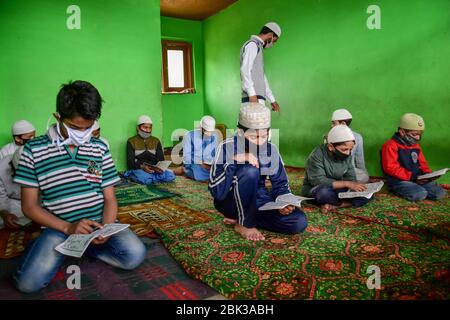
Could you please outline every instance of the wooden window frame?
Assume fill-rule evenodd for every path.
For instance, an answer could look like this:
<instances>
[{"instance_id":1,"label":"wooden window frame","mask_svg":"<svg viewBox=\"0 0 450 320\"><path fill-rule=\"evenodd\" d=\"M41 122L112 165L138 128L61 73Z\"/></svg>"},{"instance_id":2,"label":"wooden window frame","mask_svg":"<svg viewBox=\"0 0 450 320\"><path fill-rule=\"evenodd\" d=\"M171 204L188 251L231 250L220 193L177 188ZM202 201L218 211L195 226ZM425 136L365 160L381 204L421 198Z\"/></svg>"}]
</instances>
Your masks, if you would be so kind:
<instances>
[{"instance_id":1,"label":"wooden window frame","mask_svg":"<svg viewBox=\"0 0 450 320\"><path fill-rule=\"evenodd\" d=\"M195 93L193 73L193 66L192 45L191 43L182 41L166 40L162 40L162 93ZM184 79L184 87L169 87L168 75L167 52L169 50L179 50L183 51Z\"/></svg>"}]
</instances>

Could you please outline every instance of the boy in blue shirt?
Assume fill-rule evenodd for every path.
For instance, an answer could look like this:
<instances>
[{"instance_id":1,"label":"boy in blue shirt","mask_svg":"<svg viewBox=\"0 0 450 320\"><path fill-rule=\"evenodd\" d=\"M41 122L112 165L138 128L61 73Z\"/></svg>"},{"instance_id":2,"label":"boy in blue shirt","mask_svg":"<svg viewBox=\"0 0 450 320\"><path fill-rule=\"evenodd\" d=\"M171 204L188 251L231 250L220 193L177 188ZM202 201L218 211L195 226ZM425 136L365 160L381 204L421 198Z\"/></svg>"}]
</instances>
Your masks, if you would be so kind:
<instances>
[{"instance_id":1,"label":"boy in blue shirt","mask_svg":"<svg viewBox=\"0 0 450 320\"><path fill-rule=\"evenodd\" d=\"M219 147L211 169L209 184L209 189L214 199L215 208L226 217L224 222L235 224L235 230L246 239L255 241L264 240L264 237L258 228L280 233L291 234L302 232L307 226L307 218L303 211L291 204L283 209L262 211L258 208L269 202L275 201L278 197L291 193L288 180L281 157L276 147L268 142L270 125L270 110L261 104L255 103L244 104L240 111L237 134L233 137L224 141ZM266 177L271 180L272 188L270 192L265 186Z\"/></svg>"},{"instance_id":2,"label":"boy in blue shirt","mask_svg":"<svg viewBox=\"0 0 450 320\"><path fill-rule=\"evenodd\" d=\"M210 116L203 116L200 122L200 128L190 131L184 136L183 143L183 162L184 166L177 170L175 174L184 174L190 178L199 181L205 181L209 180L210 170L216 151L217 146L219 142L219 138L215 130L215 119Z\"/></svg>"}]
</instances>

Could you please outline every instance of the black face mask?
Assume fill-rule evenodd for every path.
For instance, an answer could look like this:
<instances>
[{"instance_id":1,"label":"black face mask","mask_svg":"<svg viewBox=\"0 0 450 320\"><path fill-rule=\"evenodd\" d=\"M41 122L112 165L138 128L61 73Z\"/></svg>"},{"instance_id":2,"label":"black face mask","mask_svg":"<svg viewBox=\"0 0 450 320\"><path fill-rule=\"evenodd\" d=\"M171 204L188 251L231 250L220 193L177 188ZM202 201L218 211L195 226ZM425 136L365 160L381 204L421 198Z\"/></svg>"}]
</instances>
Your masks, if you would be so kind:
<instances>
[{"instance_id":1,"label":"black face mask","mask_svg":"<svg viewBox=\"0 0 450 320\"><path fill-rule=\"evenodd\" d=\"M349 153L348 155L343 153L336 149L335 150L333 153L335 159L339 161L345 161L350 155Z\"/></svg>"},{"instance_id":2,"label":"black face mask","mask_svg":"<svg viewBox=\"0 0 450 320\"><path fill-rule=\"evenodd\" d=\"M402 138L406 145L411 146L417 144L420 140L421 139L417 139L407 134L405 134Z\"/></svg>"}]
</instances>

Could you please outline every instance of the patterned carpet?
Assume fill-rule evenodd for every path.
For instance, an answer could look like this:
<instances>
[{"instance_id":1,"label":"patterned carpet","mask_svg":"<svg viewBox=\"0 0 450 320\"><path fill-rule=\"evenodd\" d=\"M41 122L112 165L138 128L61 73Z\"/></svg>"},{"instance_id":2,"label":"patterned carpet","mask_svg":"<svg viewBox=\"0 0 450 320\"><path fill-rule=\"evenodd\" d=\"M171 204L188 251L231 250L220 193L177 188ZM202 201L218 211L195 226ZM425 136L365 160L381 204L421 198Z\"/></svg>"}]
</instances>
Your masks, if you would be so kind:
<instances>
[{"instance_id":1,"label":"patterned carpet","mask_svg":"<svg viewBox=\"0 0 450 320\"><path fill-rule=\"evenodd\" d=\"M148 248L148 257L142 266L131 272L124 272L110 267L101 262L87 259L75 260L83 269L82 291L70 291L65 287L66 276L62 269L50 285L37 295L22 295L12 287L10 277L17 259L0 261L0 299L202 299L214 295L217 291L231 299L450 299L450 242L449 238L450 204L449 197L439 202L425 201L418 204L399 199L383 191L368 206L358 209L346 209L323 215L316 207L306 204L302 207L309 217L309 227L304 234L289 236L264 231L267 240L256 243L242 239L231 227L223 224L222 217L214 208L206 183L200 183L179 176L175 182L157 186L160 190L169 192L172 197L136 204L131 196L127 198L128 204L120 208L119 219L132 224L133 230L140 235L150 235L154 228L162 238L165 246L177 262L173 260L158 240L142 237ZM367 284L369 266L378 266L381 272L381 289L368 289ZM304 171L288 169L292 192L299 195ZM133 193L144 200L142 193ZM128 185L123 183L121 189Z\"/></svg>"},{"instance_id":2,"label":"patterned carpet","mask_svg":"<svg viewBox=\"0 0 450 320\"><path fill-rule=\"evenodd\" d=\"M99 299L108 300L187 300L204 299L216 295L215 291L203 283L191 279L170 256L159 240L142 238L147 247L147 257L143 264L133 271L124 271L110 266L100 261L83 257L82 259L67 258L50 285L37 294L22 294L13 287L11 276L20 258L2 261L0 269L0 300L37 300L95 300ZM70 264L79 265L81 272L81 290L68 290L66 283L69 276L65 271Z\"/></svg>"},{"instance_id":3,"label":"patterned carpet","mask_svg":"<svg viewBox=\"0 0 450 320\"><path fill-rule=\"evenodd\" d=\"M20 256L25 249L28 243L32 240L39 236L40 232L40 227L34 224L31 225L19 230L13 230L6 228L0 229L0 259L8 259Z\"/></svg>"},{"instance_id":4,"label":"patterned carpet","mask_svg":"<svg viewBox=\"0 0 450 320\"><path fill-rule=\"evenodd\" d=\"M142 185L130 182L121 181L120 187L116 187L115 192L117 201L119 207L135 204L147 202L159 199L168 198L176 195L163 189L158 188L153 185L149 186Z\"/></svg>"},{"instance_id":5,"label":"patterned carpet","mask_svg":"<svg viewBox=\"0 0 450 320\"><path fill-rule=\"evenodd\" d=\"M164 199L162 200L125 206L119 208L118 218L121 223L130 224L133 231L139 235L145 235L152 231L156 228L166 230L172 230L211 221L212 219L210 216L201 212L182 205L170 199Z\"/></svg>"},{"instance_id":6,"label":"patterned carpet","mask_svg":"<svg viewBox=\"0 0 450 320\"><path fill-rule=\"evenodd\" d=\"M450 206L449 198L439 202L426 202L414 204L385 193L378 195L377 199L364 208L343 210L323 215L316 207L306 204L303 209L308 213L309 225L306 233L289 237L264 231L267 240L255 243L243 239L234 232L232 227L223 225L221 217L214 208L206 184L179 177L175 183L165 186L169 191L180 193L184 190L191 190L172 200L211 215L213 221L174 230L157 230L166 246L174 257L185 269L189 275L206 283L230 299L450 299L450 243L448 237L450 218L449 210ZM381 273L381 289L368 289L366 282L371 273L367 273L369 266L379 266ZM288 170L292 191L298 194L301 186L303 170Z\"/></svg>"}]
</instances>

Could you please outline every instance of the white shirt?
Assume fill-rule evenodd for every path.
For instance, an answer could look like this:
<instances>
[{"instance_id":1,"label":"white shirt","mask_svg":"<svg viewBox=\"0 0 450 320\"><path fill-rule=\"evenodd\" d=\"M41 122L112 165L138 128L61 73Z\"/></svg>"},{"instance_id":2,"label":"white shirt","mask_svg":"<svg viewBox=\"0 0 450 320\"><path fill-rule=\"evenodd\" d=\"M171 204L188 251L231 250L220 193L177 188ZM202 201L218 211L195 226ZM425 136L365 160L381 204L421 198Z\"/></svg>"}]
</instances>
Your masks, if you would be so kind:
<instances>
[{"instance_id":1,"label":"white shirt","mask_svg":"<svg viewBox=\"0 0 450 320\"><path fill-rule=\"evenodd\" d=\"M15 215L19 218L23 216L21 205L21 191L20 185L16 184L13 180L12 176L13 172L10 163L12 159L12 155L7 155L4 159L0 160L0 211L4 210ZM0 216L0 228L2 228L4 224L3 220Z\"/></svg>"},{"instance_id":2,"label":"white shirt","mask_svg":"<svg viewBox=\"0 0 450 320\"><path fill-rule=\"evenodd\" d=\"M19 147L19 146L14 143L16 142L12 142L8 144L7 144L3 147L0 150L0 160L4 158L9 155L13 155L15 152Z\"/></svg>"},{"instance_id":3,"label":"white shirt","mask_svg":"<svg viewBox=\"0 0 450 320\"><path fill-rule=\"evenodd\" d=\"M247 91L248 96L253 96L257 94L254 88L254 84L251 76L251 72L255 58L258 52L258 47L253 41L247 44L244 52L241 66L240 70L241 74L241 78L243 79L242 88L246 93ZM264 73L264 78L266 89L266 97L269 101L271 103L275 102L276 100L269 86L268 81ZM261 38L255 35L251 37L264 44L264 42Z\"/></svg>"},{"instance_id":4,"label":"white shirt","mask_svg":"<svg viewBox=\"0 0 450 320\"><path fill-rule=\"evenodd\" d=\"M110 151L111 151L110 148L110 147L109 143L107 139L103 137L98 138L105 143Z\"/></svg>"}]
</instances>

